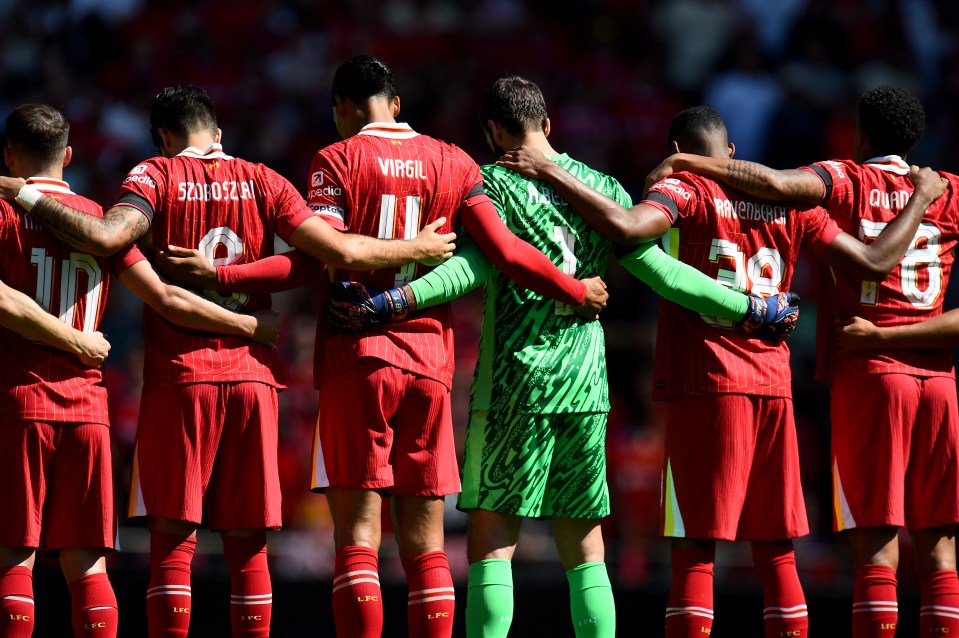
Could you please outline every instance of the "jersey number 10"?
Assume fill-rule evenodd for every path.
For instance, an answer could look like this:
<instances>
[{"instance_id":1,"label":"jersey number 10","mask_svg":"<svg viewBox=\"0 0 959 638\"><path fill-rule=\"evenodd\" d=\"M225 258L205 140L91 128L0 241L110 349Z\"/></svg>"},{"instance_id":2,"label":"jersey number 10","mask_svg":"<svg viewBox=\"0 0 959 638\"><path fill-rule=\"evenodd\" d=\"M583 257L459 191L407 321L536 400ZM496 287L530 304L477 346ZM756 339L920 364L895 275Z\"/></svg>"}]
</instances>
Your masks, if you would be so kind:
<instances>
[{"instance_id":1,"label":"jersey number 10","mask_svg":"<svg viewBox=\"0 0 959 638\"><path fill-rule=\"evenodd\" d=\"M60 265L58 318L63 322L87 333L95 332L98 322L98 318L102 279L102 270L94 257L86 253L71 252L68 259L63 259ZM47 255L47 249L34 247L31 251L30 263L37 266L37 282L35 298L38 304L48 312L51 312L55 263L54 257ZM81 272L85 274L87 283L85 292L80 289L79 276ZM86 311L81 313L80 298L84 301L83 307Z\"/></svg>"}]
</instances>

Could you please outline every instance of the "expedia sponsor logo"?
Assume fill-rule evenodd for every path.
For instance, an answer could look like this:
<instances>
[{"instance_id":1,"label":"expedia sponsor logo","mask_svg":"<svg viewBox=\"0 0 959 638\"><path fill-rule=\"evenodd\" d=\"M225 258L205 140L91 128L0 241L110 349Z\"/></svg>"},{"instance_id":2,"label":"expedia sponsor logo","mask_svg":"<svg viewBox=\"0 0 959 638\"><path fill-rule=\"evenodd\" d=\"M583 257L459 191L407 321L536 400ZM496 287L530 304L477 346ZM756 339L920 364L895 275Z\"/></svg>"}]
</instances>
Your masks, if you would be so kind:
<instances>
[{"instance_id":1,"label":"expedia sponsor logo","mask_svg":"<svg viewBox=\"0 0 959 638\"><path fill-rule=\"evenodd\" d=\"M311 200L322 196L329 197L337 197L341 196L343 192L342 188L327 184L328 185L318 188L311 189L308 194L308 198Z\"/></svg>"},{"instance_id":2,"label":"expedia sponsor logo","mask_svg":"<svg viewBox=\"0 0 959 638\"><path fill-rule=\"evenodd\" d=\"M787 206L739 200L732 200L720 198L714 198L713 202L716 214L721 217L729 219L739 219L749 221L784 224L788 213Z\"/></svg>"},{"instance_id":3,"label":"expedia sponsor logo","mask_svg":"<svg viewBox=\"0 0 959 638\"><path fill-rule=\"evenodd\" d=\"M321 170L312 173L311 180L311 187L315 188L319 187L323 185L325 180L325 173Z\"/></svg>"},{"instance_id":4,"label":"expedia sponsor logo","mask_svg":"<svg viewBox=\"0 0 959 638\"><path fill-rule=\"evenodd\" d=\"M156 188L156 182L151 178L147 175L138 175L130 174L125 178L123 182L124 184L133 183L138 183L147 186L151 188Z\"/></svg>"},{"instance_id":5,"label":"expedia sponsor logo","mask_svg":"<svg viewBox=\"0 0 959 638\"><path fill-rule=\"evenodd\" d=\"M825 164L829 165L835 172L837 178L842 179L846 179L845 168L843 164L838 162L832 161L826 161Z\"/></svg>"},{"instance_id":6,"label":"expedia sponsor logo","mask_svg":"<svg viewBox=\"0 0 959 638\"><path fill-rule=\"evenodd\" d=\"M687 201L691 199L692 195L685 187L681 181L675 178L669 178L662 180L651 187L650 191L657 191L667 193L673 193L678 196Z\"/></svg>"},{"instance_id":7,"label":"expedia sponsor logo","mask_svg":"<svg viewBox=\"0 0 959 638\"><path fill-rule=\"evenodd\" d=\"M129 173L129 175L139 175L144 173L148 170L148 166L145 164L140 164L133 168Z\"/></svg>"}]
</instances>

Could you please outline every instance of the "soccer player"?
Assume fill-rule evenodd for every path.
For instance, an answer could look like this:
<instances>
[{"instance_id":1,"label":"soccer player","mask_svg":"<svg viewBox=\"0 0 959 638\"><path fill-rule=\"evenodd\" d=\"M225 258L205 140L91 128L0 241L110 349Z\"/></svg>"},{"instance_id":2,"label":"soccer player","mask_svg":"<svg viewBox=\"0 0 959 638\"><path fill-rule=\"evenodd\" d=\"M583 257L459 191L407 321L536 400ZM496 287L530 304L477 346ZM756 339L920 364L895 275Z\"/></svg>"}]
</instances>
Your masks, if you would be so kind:
<instances>
[{"instance_id":1,"label":"soccer player","mask_svg":"<svg viewBox=\"0 0 959 638\"><path fill-rule=\"evenodd\" d=\"M959 233L957 176L942 174L950 182L946 196L938 200L912 238L908 251L888 278L839 273L825 267L820 274L823 297L818 320L818 377L831 382L833 502L834 529L849 537L856 563L852 632L855 638L893 635L897 621L896 573L899 558L898 527L906 526L912 535L921 587L920 628L924 636L959 632L959 581L956 577L954 530L959 517L959 450L955 383L951 349L874 350L857 354L833 348L834 323L859 315L883 328L914 323L940 315ZM693 170L766 199L821 203L844 231L869 240L900 216L913 191L905 177L909 170L904 158L920 139L926 122L922 104L905 90L881 86L860 97L854 159L819 162L796 170L774 170L755 163L675 155L655 172L660 175L677 170Z\"/></svg>"},{"instance_id":2,"label":"soccer player","mask_svg":"<svg viewBox=\"0 0 959 638\"><path fill-rule=\"evenodd\" d=\"M792 411L788 347L758 341L730 329L727 323L664 303L661 308L654 375L654 397L668 401L662 504L662 533L672 539L672 581L666 616L667 638L699 636L711 630L713 615L712 575L716 540L751 540L754 563L764 587L765 636L807 636L808 622L805 601L796 570L792 539L808 532L798 468L798 455ZM944 190L944 182L930 169L912 170L918 191L897 221L869 246L842 232L822 208L763 203L736 190L689 173L680 173L655 183L643 201L629 211L583 186L572 176L530 149L519 149L499 163L547 180L601 231L624 243L659 236L671 229L668 242L679 258L734 288L757 294L774 294L789 286L800 244L836 268L882 280L896 264L912 238L926 208ZM673 148L706 156L728 158L734 153L720 115L706 107L695 107L675 116L668 135Z\"/></svg>"},{"instance_id":3,"label":"soccer player","mask_svg":"<svg viewBox=\"0 0 959 638\"><path fill-rule=\"evenodd\" d=\"M109 347L97 329L107 300L111 271L125 267L120 278L168 319L190 327L252 336L259 331L257 318L235 314L185 291L162 283L146 262L135 263L135 248L115 261L133 264L128 267L72 249L46 232L31 215L21 215L10 203L0 201L0 276L36 298L24 315L44 325L55 321L80 348L81 360L36 344L37 330L3 334L0 343L4 364L0 369L0 413L4 417L0 435L0 482L6 489L6 513L0 526L0 633L4 638L30 636L34 625L32 570L38 546L59 552L61 565L71 593L74 636L117 636L117 602L106 574L105 552L113 549L116 534L106 390L98 367ZM96 203L72 193L61 174L73 155L68 143L69 124L60 112L48 105L33 104L16 107L6 120L5 161L12 173L50 197L97 217L103 211ZM276 330L268 329L266 339L275 340Z\"/></svg>"},{"instance_id":4,"label":"soccer player","mask_svg":"<svg viewBox=\"0 0 959 638\"><path fill-rule=\"evenodd\" d=\"M605 564L600 520L610 512L605 475L605 438L608 403L603 332L599 323L575 317L566 306L522 288L494 268L467 244L449 261L405 286L411 308L424 308L444 302L486 283L482 337L474 376L467 432L463 490L457 505L469 513L468 557L470 564L467 607L467 636L507 636L513 614L511 561L524 517L549 517L569 583L573 626L577 636L615 636L614 602ZM603 273L614 243L595 232L551 187L491 164L482 168L485 187L509 227L569 271ZM523 144L552 160L603 196L630 206L630 198L617 181L553 149L548 140L550 125L542 92L531 81L515 76L498 79L487 91L481 109L485 132L494 153ZM744 295L725 288L699 272L666 256L650 241L619 260L633 273L651 284L660 293L733 322L741 320L749 303ZM357 309L371 311L370 320L392 319L389 305L385 314L377 312L382 293ZM334 319L342 307L346 326L354 319L346 293L339 300L334 294ZM395 289L386 295L394 299L400 294Z\"/></svg>"},{"instance_id":5,"label":"soccer player","mask_svg":"<svg viewBox=\"0 0 959 638\"><path fill-rule=\"evenodd\" d=\"M231 336L217 337L182 329L165 322L152 308L145 311L146 359L130 509L131 516L149 516L151 533L151 567L147 603L149 636L186 636L190 615L190 564L195 548L195 531L207 509L209 528L223 532L224 552L232 579L231 618L234 636L268 636L272 596L266 558L265 529L280 527L280 497L277 467L277 363L274 349ZM213 259L227 263L272 253L274 231L294 245L334 265L364 268L403 264L413 259L437 260L450 253L452 235L433 232L443 221L426 227L412 242L388 242L338 233L316 217L289 182L266 167L227 155L222 149L212 100L201 88L183 86L166 88L156 96L151 112L151 132L163 155L136 165L124 180L119 201L100 219L44 194L35 186L12 178L0 178L0 196L15 199L50 231L79 250L106 256L148 234L157 245L195 246ZM252 310L269 307L268 295L221 295L206 293L225 308Z\"/></svg>"}]
</instances>

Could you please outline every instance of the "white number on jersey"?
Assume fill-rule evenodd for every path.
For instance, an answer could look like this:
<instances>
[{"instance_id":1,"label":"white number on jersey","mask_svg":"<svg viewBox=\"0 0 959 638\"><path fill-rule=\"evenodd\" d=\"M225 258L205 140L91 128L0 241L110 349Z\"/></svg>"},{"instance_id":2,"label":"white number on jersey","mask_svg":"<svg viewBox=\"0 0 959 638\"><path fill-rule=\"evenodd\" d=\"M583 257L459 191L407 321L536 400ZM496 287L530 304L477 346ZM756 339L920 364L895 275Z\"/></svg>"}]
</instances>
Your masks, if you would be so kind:
<instances>
[{"instance_id":1,"label":"white number on jersey","mask_svg":"<svg viewBox=\"0 0 959 638\"><path fill-rule=\"evenodd\" d=\"M228 227L219 227L209 230L199 242L198 249L201 254L215 266L228 265L235 263L243 254L244 248L242 239ZM246 293L233 293L229 295L221 295L215 290L205 290L204 295L215 303L236 312L248 301L249 297Z\"/></svg>"},{"instance_id":2,"label":"white number on jersey","mask_svg":"<svg viewBox=\"0 0 959 638\"><path fill-rule=\"evenodd\" d=\"M762 296L770 296L780 293L779 287L783 280L785 272L785 264L778 250L774 248L763 247L747 259L736 243L714 237L712 241L709 258L711 262L721 264L716 279L720 283L737 291ZM731 320L701 315L706 323L719 327L731 327L735 324ZM722 265L732 266L730 270Z\"/></svg>"},{"instance_id":3,"label":"white number on jersey","mask_svg":"<svg viewBox=\"0 0 959 638\"><path fill-rule=\"evenodd\" d=\"M563 273L571 276L575 276L578 263L575 253L575 236L569 227L561 226L553 226L554 237L560 245L562 250L563 258L561 269ZM559 315L569 315L573 314L573 308L569 305L555 300L554 314Z\"/></svg>"},{"instance_id":4,"label":"white number on jersey","mask_svg":"<svg viewBox=\"0 0 959 638\"><path fill-rule=\"evenodd\" d=\"M401 239L410 240L415 238L418 233L420 220L421 200L420 196L406 196L405 201L405 216L403 226L404 230L402 238L397 236L397 196L384 194L381 199L379 226L377 237L381 239ZM417 263L413 262L402 266L396 275L394 285L398 287L404 285L414 278Z\"/></svg>"},{"instance_id":5,"label":"white number on jersey","mask_svg":"<svg viewBox=\"0 0 959 638\"><path fill-rule=\"evenodd\" d=\"M901 290L906 299L917 308L931 308L942 292L942 278L940 254L940 245L941 231L933 224L921 223L909 247L900 263L901 275ZM863 241L878 237L887 223L861 220L859 238ZM878 282L862 281L860 302L864 305L875 305L877 302ZM920 271L925 267L927 283L925 289L921 289L919 285Z\"/></svg>"},{"instance_id":6,"label":"white number on jersey","mask_svg":"<svg viewBox=\"0 0 959 638\"><path fill-rule=\"evenodd\" d=\"M88 333L95 332L98 321L99 305L103 280L103 274L98 263L94 257L86 253L71 252L69 258L62 260L60 271L59 304L59 319L68 325L77 327L77 316L80 311L79 299L83 298L85 310L81 319L83 324L78 329ZM35 298L38 304L48 312L51 312L51 299L55 266L53 256L48 256L45 248L32 248L30 262L37 266L37 284ZM82 271L86 275L87 285L85 291L81 291L79 284L79 275Z\"/></svg>"}]
</instances>

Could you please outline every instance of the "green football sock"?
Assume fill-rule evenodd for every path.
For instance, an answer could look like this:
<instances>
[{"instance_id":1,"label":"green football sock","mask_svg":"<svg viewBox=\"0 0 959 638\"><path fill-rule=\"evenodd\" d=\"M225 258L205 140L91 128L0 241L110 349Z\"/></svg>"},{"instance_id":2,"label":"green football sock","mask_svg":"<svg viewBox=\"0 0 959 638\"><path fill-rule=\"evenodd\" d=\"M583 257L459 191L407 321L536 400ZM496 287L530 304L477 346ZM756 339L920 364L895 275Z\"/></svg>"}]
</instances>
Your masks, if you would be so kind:
<instances>
[{"instance_id":1,"label":"green football sock","mask_svg":"<svg viewBox=\"0 0 959 638\"><path fill-rule=\"evenodd\" d=\"M466 616L467 638L505 638L508 634L512 619L514 606L512 574L510 561L502 559L488 559L471 564L469 568Z\"/></svg>"},{"instance_id":2,"label":"green football sock","mask_svg":"<svg viewBox=\"0 0 959 638\"><path fill-rule=\"evenodd\" d=\"M570 588L571 612L576 638L613 638L615 634L615 606L612 590L605 563L585 563L566 572Z\"/></svg>"}]
</instances>

